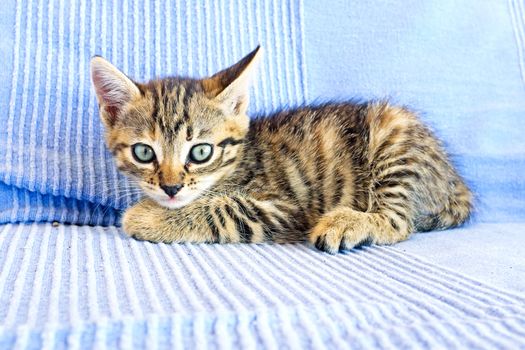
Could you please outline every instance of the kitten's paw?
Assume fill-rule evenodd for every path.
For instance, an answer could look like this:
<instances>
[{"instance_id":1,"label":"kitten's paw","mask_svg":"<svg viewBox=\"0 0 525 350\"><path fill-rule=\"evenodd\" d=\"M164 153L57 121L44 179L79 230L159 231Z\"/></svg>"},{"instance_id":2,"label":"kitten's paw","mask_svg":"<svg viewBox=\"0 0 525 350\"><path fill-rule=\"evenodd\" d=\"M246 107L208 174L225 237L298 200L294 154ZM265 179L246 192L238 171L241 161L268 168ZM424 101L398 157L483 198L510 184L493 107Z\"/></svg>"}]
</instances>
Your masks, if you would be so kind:
<instances>
[{"instance_id":1,"label":"kitten's paw","mask_svg":"<svg viewBox=\"0 0 525 350\"><path fill-rule=\"evenodd\" d=\"M309 235L309 240L317 249L333 254L343 250L351 249L367 241L370 236L365 213L360 213L350 209L344 208L332 211L324 215L313 229Z\"/></svg>"},{"instance_id":2,"label":"kitten's paw","mask_svg":"<svg viewBox=\"0 0 525 350\"><path fill-rule=\"evenodd\" d=\"M126 210L122 218L122 226L125 233L129 236L138 240L151 242L155 243L160 242L169 242L161 234L160 230L156 226L157 221L152 215L151 208L146 209L143 204L138 204Z\"/></svg>"}]
</instances>

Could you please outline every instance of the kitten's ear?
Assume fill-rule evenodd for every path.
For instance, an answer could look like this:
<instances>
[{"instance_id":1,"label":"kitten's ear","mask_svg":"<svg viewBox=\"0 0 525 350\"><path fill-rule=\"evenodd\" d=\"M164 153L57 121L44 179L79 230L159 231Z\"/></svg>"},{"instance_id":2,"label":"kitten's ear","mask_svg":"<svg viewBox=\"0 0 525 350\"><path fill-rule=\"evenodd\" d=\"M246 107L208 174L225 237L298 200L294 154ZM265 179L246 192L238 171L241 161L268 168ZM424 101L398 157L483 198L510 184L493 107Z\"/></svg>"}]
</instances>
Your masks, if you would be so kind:
<instances>
[{"instance_id":1,"label":"kitten's ear","mask_svg":"<svg viewBox=\"0 0 525 350\"><path fill-rule=\"evenodd\" d=\"M234 65L217 73L211 77L203 80L203 88L208 96L218 101L226 108L227 112L235 115L244 114L247 109L249 101L249 90L252 76L254 74L262 55L262 50L259 45L258 47Z\"/></svg>"},{"instance_id":2,"label":"kitten's ear","mask_svg":"<svg viewBox=\"0 0 525 350\"><path fill-rule=\"evenodd\" d=\"M110 63L101 57L96 56L91 59L91 75L93 86L94 86L101 111L101 116L106 125L110 127L114 125L120 113L124 106L136 97L140 96L140 90L134 82Z\"/></svg>"}]
</instances>

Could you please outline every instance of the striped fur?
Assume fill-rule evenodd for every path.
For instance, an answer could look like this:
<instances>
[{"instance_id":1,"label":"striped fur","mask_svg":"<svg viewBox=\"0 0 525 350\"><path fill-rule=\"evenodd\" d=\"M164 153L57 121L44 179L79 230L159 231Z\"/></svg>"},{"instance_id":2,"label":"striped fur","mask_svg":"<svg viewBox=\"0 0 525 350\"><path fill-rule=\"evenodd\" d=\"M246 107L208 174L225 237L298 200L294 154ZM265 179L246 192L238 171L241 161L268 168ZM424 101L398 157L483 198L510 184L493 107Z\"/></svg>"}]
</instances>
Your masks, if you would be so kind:
<instances>
[{"instance_id":1,"label":"striped fur","mask_svg":"<svg viewBox=\"0 0 525 350\"><path fill-rule=\"evenodd\" d=\"M471 212L471 193L453 168L440 144L411 111L380 102L327 104L284 110L273 115L250 120L246 115L249 83L260 55L257 48L237 64L206 79L165 78L144 84L135 83L101 58L95 58L92 64L92 75L107 133L107 144L115 156L119 169L133 178L149 197L127 210L123 219L124 231L138 239L169 242L298 242L308 240L318 248L333 253L365 243L390 244L407 239L412 232L453 227L464 222ZM214 153L210 160L201 165L189 161L188 153L192 145L203 142L213 145ZM148 165L133 160L131 146L137 142L149 144L158 157ZM174 199L170 199L160 186L183 186Z\"/></svg>"}]
</instances>

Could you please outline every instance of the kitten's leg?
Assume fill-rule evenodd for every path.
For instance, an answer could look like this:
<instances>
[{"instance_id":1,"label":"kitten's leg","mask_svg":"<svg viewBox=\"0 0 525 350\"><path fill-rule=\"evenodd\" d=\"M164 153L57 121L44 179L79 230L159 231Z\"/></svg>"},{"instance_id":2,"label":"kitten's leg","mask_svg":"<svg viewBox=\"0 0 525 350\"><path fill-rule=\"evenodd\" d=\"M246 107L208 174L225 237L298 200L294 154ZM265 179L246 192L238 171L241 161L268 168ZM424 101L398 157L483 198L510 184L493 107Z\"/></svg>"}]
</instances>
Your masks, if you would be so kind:
<instances>
[{"instance_id":1,"label":"kitten's leg","mask_svg":"<svg viewBox=\"0 0 525 350\"><path fill-rule=\"evenodd\" d=\"M309 235L309 241L321 250L334 254L341 250L350 249L364 243L387 244L392 244L407 239L413 230L410 220L407 220L408 214L400 207L394 209L386 207L378 213L361 212L347 207L337 208L323 215L318 223L312 230Z\"/></svg>"},{"instance_id":2,"label":"kitten's leg","mask_svg":"<svg viewBox=\"0 0 525 350\"><path fill-rule=\"evenodd\" d=\"M267 241L290 242L304 240L305 236L304 231L299 229L294 215L296 208L292 205L280 200L259 200L240 195L204 197L182 208L171 210L160 206L152 200L147 199L137 204L126 211L122 220L124 232L137 239L155 242L166 242L221 243L236 242L255 243Z\"/></svg>"},{"instance_id":3,"label":"kitten's leg","mask_svg":"<svg viewBox=\"0 0 525 350\"><path fill-rule=\"evenodd\" d=\"M170 210L158 204L150 199L144 199L126 210L122 218L122 226L125 233L138 240L144 240L152 242L160 242L181 241L184 239L189 242L206 242L214 240L208 231L196 230L189 229L194 225L194 219L188 216L189 213L179 210Z\"/></svg>"}]
</instances>

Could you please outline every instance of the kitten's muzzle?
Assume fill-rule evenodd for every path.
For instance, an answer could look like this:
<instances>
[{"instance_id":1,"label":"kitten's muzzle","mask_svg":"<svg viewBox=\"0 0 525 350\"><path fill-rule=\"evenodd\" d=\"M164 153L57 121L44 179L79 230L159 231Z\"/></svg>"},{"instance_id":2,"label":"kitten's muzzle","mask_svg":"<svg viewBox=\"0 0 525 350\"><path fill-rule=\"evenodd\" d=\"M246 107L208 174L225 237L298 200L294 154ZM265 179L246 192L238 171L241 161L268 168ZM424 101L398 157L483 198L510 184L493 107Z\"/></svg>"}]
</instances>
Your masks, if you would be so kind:
<instances>
[{"instance_id":1,"label":"kitten's muzzle","mask_svg":"<svg viewBox=\"0 0 525 350\"><path fill-rule=\"evenodd\" d=\"M178 184L174 185L162 185L160 186L169 197L172 198L181 190L184 185L182 184Z\"/></svg>"}]
</instances>

